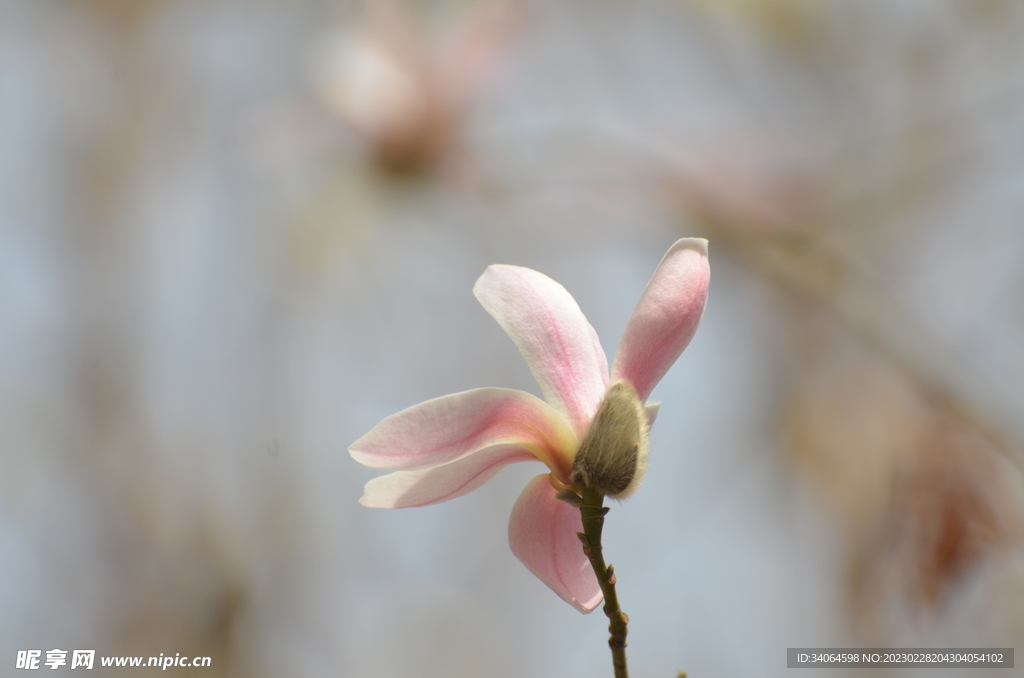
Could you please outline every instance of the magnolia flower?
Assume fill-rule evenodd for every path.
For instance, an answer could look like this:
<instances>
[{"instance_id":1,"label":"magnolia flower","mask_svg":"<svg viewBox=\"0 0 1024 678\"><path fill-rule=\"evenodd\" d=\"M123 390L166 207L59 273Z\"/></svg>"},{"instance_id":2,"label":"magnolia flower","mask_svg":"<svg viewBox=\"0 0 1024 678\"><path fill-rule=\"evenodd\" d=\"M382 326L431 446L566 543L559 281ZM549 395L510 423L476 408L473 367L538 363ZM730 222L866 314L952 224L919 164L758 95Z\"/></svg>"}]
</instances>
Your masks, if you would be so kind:
<instances>
[{"instance_id":1,"label":"magnolia flower","mask_svg":"<svg viewBox=\"0 0 1024 678\"><path fill-rule=\"evenodd\" d=\"M609 376L606 356L595 332L570 294L560 284L532 269L505 265L490 265L474 286L474 295L516 344L540 386L544 400L523 391L500 388L480 388L427 401L386 418L349 448L354 459L367 466L395 472L369 481L360 502L367 507L392 508L423 506L453 499L476 489L510 463L540 460L550 471L531 480L513 507L508 539L513 553L555 593L582 612L589 612L601 602L602 592L576 535L583 530L579 510L555 497L559 491L589 485L621 499L637 488L645 465L647 432L658 406L643 403L692 338L704 311L710 275L705 239L677 240L659 265L626 326ZM604 440L605 434L632 429L626 462L599 456L620 457ZM625 476L593 479L616 466L626 466ZM581 447L587 449L588 463L579 464Z\"/></svg>"},{"instance_id":2,"label":"magnolia flower","mask_svg":"<svg viewBox=\"0 0 1024 678\"><path fill-rule=\"evenodd\" d=\"M429 42L406 5L389 0L371 0L361 4L352 26L328 36L313 56L313 80L321 101L366 142L384 167L395 171L430 167L454 147L470 107L507 53L516 24L517 8L511 2L493 1L464 16L442 46Z\"/></svg>"}]
</instances>

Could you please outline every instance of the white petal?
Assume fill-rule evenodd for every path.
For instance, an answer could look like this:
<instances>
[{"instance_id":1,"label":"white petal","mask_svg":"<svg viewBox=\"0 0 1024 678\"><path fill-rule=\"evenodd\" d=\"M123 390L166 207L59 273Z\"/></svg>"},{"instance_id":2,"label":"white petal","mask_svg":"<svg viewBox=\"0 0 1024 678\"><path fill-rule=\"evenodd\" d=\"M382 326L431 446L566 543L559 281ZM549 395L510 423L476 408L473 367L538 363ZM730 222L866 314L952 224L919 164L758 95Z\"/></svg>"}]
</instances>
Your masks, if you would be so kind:
<instances>
[{"instance_id":1,"label":"white petal","mask_svg":"<svg viewBox=\"0 0 1024 678\"><path fill-rule=\"evenodd\" d=\"M479 487L509 464L524 461L536 461L536 457L529 451L513 445L498 445L478 451L468 456L440 466L410 471L400 471L373 479L366 484L360 503L371 508L402 508L428 505L438 503L459 497Z\"/></svg>"}]
</instances>

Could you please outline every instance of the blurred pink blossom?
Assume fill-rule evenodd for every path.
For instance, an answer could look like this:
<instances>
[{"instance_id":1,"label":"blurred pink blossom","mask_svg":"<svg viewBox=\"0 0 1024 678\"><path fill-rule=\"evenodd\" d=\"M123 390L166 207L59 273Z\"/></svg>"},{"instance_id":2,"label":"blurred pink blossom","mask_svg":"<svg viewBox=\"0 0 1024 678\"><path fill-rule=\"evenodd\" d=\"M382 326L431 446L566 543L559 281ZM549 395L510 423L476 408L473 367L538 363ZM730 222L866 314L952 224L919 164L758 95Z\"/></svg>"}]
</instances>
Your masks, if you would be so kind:
<instances>
[{"instance_id":1,"label":"blurred pink blossom","mask_svg":"<svg viewBox=\"0 0 1024 678\"><path fill-rule=\"evenodd\" d=\"M437 163L452 149L470 103L503 56L516 23L512 3L494 1L467 18L444 46L429 45L404 6L387 0L365 2L356 27L330 37L316 55L313 78L322 102L368 144L383 168L396 171L424 168Z\"/></svg>"}]
</instances>

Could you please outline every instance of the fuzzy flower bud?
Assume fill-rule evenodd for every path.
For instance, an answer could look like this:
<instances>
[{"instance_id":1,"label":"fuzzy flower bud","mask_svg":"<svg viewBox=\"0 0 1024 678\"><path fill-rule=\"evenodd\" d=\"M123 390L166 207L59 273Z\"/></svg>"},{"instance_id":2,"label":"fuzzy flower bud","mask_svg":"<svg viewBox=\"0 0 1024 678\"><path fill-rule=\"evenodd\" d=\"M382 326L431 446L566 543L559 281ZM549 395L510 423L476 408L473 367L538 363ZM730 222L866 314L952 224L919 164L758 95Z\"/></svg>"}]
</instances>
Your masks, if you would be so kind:
<instances>
[{"instance_id":1,"label":"fuzzy flower bud","mask_svg":"<svg viewBox=\"0 0 1024 678\"><path fill-rule=\"evenodd\" d=\"M646 462L649 450L648 423L644 407L635 389L628 381L622 380L612 384L605 395L597 413L581 444L574 461L571 479L573 485L595 489L608 496L620 499L631 495L639 485L646 467Z\"/></svg>"}]
</instances>

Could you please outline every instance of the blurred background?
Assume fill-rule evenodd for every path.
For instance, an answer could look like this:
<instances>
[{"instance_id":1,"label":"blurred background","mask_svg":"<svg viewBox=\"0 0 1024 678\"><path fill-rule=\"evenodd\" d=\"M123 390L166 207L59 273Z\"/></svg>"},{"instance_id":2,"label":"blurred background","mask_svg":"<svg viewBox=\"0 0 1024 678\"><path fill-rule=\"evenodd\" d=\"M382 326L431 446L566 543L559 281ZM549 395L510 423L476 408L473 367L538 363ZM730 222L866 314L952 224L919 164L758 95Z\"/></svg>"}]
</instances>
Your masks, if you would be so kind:
<instances>
[{"instance_id":1,"label":"blurred background","mask_svg":"<svg viewBox=\"0 0 1024 678\"><path fill-rule=\"evenodd\" d=\"M0 0L0 674L11 676L17 649L95 649L98 655L211 655L211 669L169 669L166 675L402 677L610 676L604 615L580 616L528 572L507 549L506 524L515 498L540 465L516 465L461 500L416 510L376 511L358 505L362 484L379 473L354 463L345 449L383 417L428 398L485 385L539 391L514 346L470 294L474 281L490 262L531 266L562 282L590 318L609 356L645 284L669 244L683 235L709 238L713 275L708 309L694 341L652 396L662 402L645 487L610 514L604 543L630 623L629 658L635 676L783 676L787 647L1024 647L1024 6L1014 0L581 0L344 2L337 0ZM821 671L830 676L894 676L896 671Z\"/></svg>"}]
</instances>

